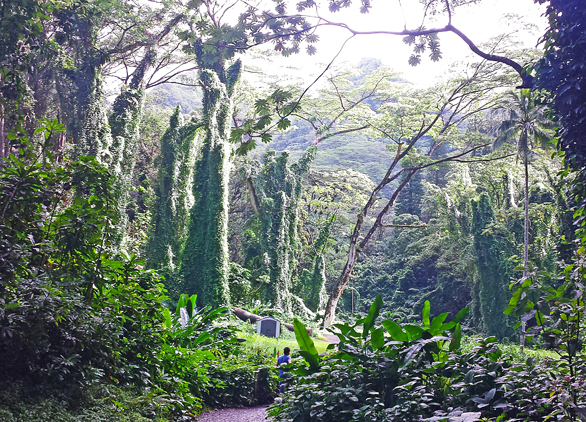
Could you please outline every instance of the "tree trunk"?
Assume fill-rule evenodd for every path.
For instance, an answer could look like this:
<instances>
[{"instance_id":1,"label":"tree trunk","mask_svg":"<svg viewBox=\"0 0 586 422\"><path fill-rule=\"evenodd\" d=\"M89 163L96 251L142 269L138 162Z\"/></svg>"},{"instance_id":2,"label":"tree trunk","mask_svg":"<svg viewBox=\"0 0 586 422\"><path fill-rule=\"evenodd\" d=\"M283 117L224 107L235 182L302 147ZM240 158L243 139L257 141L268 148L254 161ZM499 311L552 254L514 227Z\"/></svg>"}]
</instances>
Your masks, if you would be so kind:
<instances>
[{"instance_id":1,"label":"tree trunk","mask_svg":"<svg viewBox=\"0 0 586 422\"><path fill-rule=\"evenodd\" d=\"M323 326L325 328L330 327L333 323L338 302L341 296L349 282L353 268L356 263L360 253L366 246L374 233L378 229L383 225L382 220L394 204L399 194L413 176L419 170L410 170L397 188L386 205L378 215L375 222L363 240L358 244L361 229L364 219L368 215L370 201L359 216L351 239L347 262L329 298L325 311Z\"/></svg>"},{"instance_id":2,"label":"tree trunk","mask_svg":"<svg viewBox=\"0 0 586 422\"><path fill-rule=\"evenodd\" d=\"M523 276L527 277L529 269L528 266L528 255L529 233L529 183L528 158L528 153L526 148L524 154L525 185L525 193L524 234L524 267ZM526 322L522 320L521 325L521 336L520 341L521 349L523 350L525 345L526 329Z\"/></svg>"},{"instance_id":3,"label":"tree trunk","mask_svg":"<svg viewBox=\"0 0 586 422\"><path fill-rule=\"evenodd\" d=\"M0 166L5 162L1 159L4 158L9 154L5 153L5 148L7 149L5 145L4 126L4 116L0 117ZM2 108L1 110L0 108L0 113L3 112Z\"/></svg>"},{"instance_id":4,"label":"tree trunk","mask_svg":"<svg viewBox=\"0 0 586 422\"><path fill-rule=\"evenodd\" d=\"M201 157L196 165L193 188L195 203L191 211L191 219L187 238L182 257L182 270L184 290L189 294L197 294L201 305L221 306L230 305L230 296L228 282L228 205L228 191L230 167L230 119L233 109L232 101L234 86L240 75L242 64L238 61L226 70L220 62L214 69L201 69L200 74L200 81L204 94L203 99L205 138L203 142Z\"/></svg>"}]
</instances>

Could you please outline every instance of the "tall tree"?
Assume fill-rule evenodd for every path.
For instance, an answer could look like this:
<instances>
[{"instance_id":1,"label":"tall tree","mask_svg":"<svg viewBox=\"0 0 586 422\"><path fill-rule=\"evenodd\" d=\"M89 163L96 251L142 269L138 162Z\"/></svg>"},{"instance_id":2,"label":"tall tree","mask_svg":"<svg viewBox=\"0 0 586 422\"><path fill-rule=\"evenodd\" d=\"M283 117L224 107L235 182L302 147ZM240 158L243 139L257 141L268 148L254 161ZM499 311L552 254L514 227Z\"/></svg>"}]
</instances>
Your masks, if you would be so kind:
<instances>
[{"instance_id":1,"label":"tall tree","mask_svg":"<svg viewBox=\"0 0 586 422\"><path fill-rule=\"evenodd\" d=\"M182 273L185 290L189 293L197 293L200 303L207 305L229 304L228 269L228 182L230 170L231 139L230 134L235 86L241 74L241 62L233 59L236 54L260 43L274 42L276 49L286 55L298 52L302 41L315 42L311 26L301 17L292 17L286 14L284 4L277 4L275 12L261 11L249 6L241 15L237 23L231 24L225 22L226 15L234 5L210 0L188 3L189 30L180 35L189 43L188 48L195 58L199 69L199 83L203 91L203 120L206 134L203 143L201 157L196 166L194 184L195 204L191 213L191 221L182 260Z\"/></svg>"},{"instance_id":2,"label":"tall tree","mask_svg":"<svg viewBox=\"0 0 586 422\"><path fill-rule=\"evenodd\" d=\"M552 127L552 122L546 115L546 107L535 103L536 95L526 88L517 92L509 93L509 100L507 108L508 116L497 129L498 136L493 146L498 147L507 141L514 140L517 147L517 153L523 164L525 185L524 194L524 235L523 276L527 277L529 269L529 233L530 229L529 210L529 165L531 148L536 146L547 147L552 136L547 129ZM525 337L525 323L522 323L521 344L524 347Z\"/></svg>"},{"instance_id":3,"label":"tall tree","mask_svg":"<svg viewBox=\"0 0 586 422\"><path fill-rule=\"evenodd\" d=\"M260 172L254 182L254 191L253 195L261 225L261 246L266 257L264 265L269 281L265 287L264 298L272 303L274 307L288 314L292 312L293 274L297 266L300 253L300 242L298 233L300 221L299 216L299 206L302 190L302 180L315 156L316 148L312 147L308 149L298 162L291 165L288 164L288 153L284 152L278 157L274 151L269 151L263 158L263 165Z\"/></svg>"},{"instance_id":4,"label":"tall tree","mask_svg":"<svg viewBox=\"0 0 586 422\"><path fill-rule=\"evenodd\" d=\"M161 151L158 164L159 169L155 191L155 202L153 206L152 222L146 249L150 268L158 269L165 278L165 283L168 289L175 295L179 287L178 273L180 266L180 259L187 232L190 210L193 205L192 199L193 175L196 149L201 142L202 126L201 121L191 121L184 125L180 109L178 106L170 119L170 126L161 138Z\"/></svg>"},{"instance_id":5,"label":"tall tree","mask_svg":"<svg viewBox=\"0 0 586 422\"><path fill-rule=\"evenodd\" d=\"M505 142L513 140L517 148L517 157L520 158L524 167L525 183L524 201L525 207L524 252L523 263L525 274L528 270L528 255L529 233L529 165L531 149L537 146L544 147L550 146L552 135L549 130L552 126L552 122L546 115L547 110L546 106L535 104L536 95L529 90L525 89L518 92L509 93L507 108L507 117L496 130L498 135L493 146L498 149Z\"/></svg>"},{"instance_id":6,"label":"tall tree","mask_svg":"<svg viewBox=\"0 0 586 422\"><path fill-rule=\"evenodd\" d=\"M508 258L513 253L502 240L487 227L493 222L494 214L488 195L484 192L477 201L472 201L472 233L474 237L474 245L478 275L473 284L473 296L474 304L473 315L475 316L477 328L489 335L496 335L500 340L513 334L511 324L503 313L510 298L508 287L512 273L512 265Z\"/></svg>"},{"instance_id":7,"label":"tall tree","mask_svg":"<svg viewBox=\"0 0 586 422\"><path fill-rule=\"evenodd\" d=\"M195 293L202 304L215 306L230 304L228 281L228 180L231 166L230 159L231 148L228 141L230 136L230 118L232 114L234 88L241 71L241 62L237 61L225 69L222 62L213 64L212 68L206 68L203 59L203 50L201 46L196 46L196 54L202 68L200 72L200 80L203 91L203 117L205 132L202 148L201 157L196 165L193 189L195 204L191 212L191 220L185 248L183 252L182 269L185 290L189 293Z\"/></svg>"},{"instance_id":8,"label":"tall tree","mask_svg":"<svg viewBox=\"0 0 586 422\"><path fill-rule=\"evenodd\" d=\"M561 124L559 148L565 152L566 163L572 168L581 171L583 180L586 167L586 144L580 141L586 138L586 97L583 93L586 89L586 78L584 70L586 63L586 39L584 35L584 23L586 19L586 8L582 0L535 0L542 4L548 4L546 13L550 25L544 37L545 56L537 67L537 85L548 92L552 101L552 105Z\"/></svg>"}]
</instances>

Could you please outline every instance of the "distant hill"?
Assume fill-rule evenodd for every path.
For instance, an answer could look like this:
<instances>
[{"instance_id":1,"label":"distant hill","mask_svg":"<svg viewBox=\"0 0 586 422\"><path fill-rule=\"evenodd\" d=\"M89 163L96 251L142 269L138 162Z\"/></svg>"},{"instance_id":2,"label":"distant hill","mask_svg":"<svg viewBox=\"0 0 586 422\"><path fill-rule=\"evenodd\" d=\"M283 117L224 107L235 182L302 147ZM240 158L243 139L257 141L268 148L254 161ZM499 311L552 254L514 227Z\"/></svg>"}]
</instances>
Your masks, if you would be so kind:
<instances>
[{"instance_id":1,"label":"distant hill","mask_svg":"<svg viewBox=\"0 0 586 422\"><path fill-rule=\"evenodd\" d=\"M377 140L370 140L367 136L360 134L347 134L345 135L338 135L320 142L318 146L318 151L313 167L320 170L330 170L351 169L366 174L375 182L380 181L388 168L392 156L387 150L385 144ZM299 129L275 136L272 142L262 148L262 150L269 148L278 151L289 151L292 159L297 159L312 143L314 136L313 131L307 122L302 121L293 123Z\"/></svg>"},{"instance_id":2,"label":"distant hill","mask_svg":"<svg viewBox=\"0 0 586 422\"><path fill-rule=\"evenodd\" d=\"M149 102L150 101L164 107L169 107L174 108L180 104L183 113L189 114L200 111L202 107L202 100L201 91L195 87L180 85L171 83L167 83L158 86L148 91Z\"/></svg>"}]
</instances>

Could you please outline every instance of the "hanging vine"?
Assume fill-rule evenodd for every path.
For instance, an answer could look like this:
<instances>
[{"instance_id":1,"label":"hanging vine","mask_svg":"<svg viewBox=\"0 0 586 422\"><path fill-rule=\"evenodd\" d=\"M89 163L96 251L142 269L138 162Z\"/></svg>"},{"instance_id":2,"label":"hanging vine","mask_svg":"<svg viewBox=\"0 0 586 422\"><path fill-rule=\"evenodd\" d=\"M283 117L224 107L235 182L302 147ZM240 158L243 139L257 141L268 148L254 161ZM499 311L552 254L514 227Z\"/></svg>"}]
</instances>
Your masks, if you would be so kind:
<instances>
[{"instance_id":1,"label":"hanging vine","mask_svg":"<svg viewBox=\"0 0 586 422\"><path fill-rule=\"evenodd\" d=\"M255 198L260 222L260 241L263 257L264 274L268 277L268 281L262 290L263 299L272 304L275 309L288 314L292 312L297 301L292 301L293 279L294 272L301 249L298 233L299 221L299 202L301 195L302 183L302 177L308 171L317 151L316 147L310 147L298 162L288 167L289 154L285 152L277 156L274 150L267 152L263 158L263 166L253 183L254 193L250 196Z\"/></svg>"},{"instance_id":2,"label":"hanging vine","mask_svg":"<svg viewBox=\"0 0 586 422\"><path fill-rule=\"evenodd\" d=\"M487 334L496 336L500 339L513 335L512 324L503 313L510 298L508 286L512 272L512 262L506 258L514 254L503 239L500 238L488 227L494 218L494 212L487 194L482 194L478 200L472 202L473 219L472 226L472 233L474 237L474 245L477 256L476 264L478 269L478 274L473 286L473 314L475 325L484 330Z\"/></svg>"},{"instance_id":3,"label":"hanging vine","mask_svg":"<svg viewBox=\"0 0 586 422\"><path fill-rule=\"evenodd\" d=\"M317 238L312 246L311 252L307 258L312 264L312 271L304 269L300 277L297 290L299 295L305 299L305 305L313 312L319 312L325 310L325 306L327 301L325 265L325 252L332 229L337 217L336 214L331 214L319 232Z\"/></svg>"},{"instance_id":4,"label":"hanging vine","mask_svg":"<svg viewBox=\"0 0 586 422\"><path fill-rule=\"evenodd\" d=\"M74 135L76 140L74 147L74 157L87 156L95 156L100 163L107 164L110 160L110 150L112 143L112 136L108 121L105 104L105 99L103 91L103 81L98 71L95 76L90 91L87 95L88 103L83 106L83 112L86 117L82 120L78 118L73 125L75 129ZM77 124L82 121L84 125L80 128L76 128Z\"/></svg>"}]
</instances>

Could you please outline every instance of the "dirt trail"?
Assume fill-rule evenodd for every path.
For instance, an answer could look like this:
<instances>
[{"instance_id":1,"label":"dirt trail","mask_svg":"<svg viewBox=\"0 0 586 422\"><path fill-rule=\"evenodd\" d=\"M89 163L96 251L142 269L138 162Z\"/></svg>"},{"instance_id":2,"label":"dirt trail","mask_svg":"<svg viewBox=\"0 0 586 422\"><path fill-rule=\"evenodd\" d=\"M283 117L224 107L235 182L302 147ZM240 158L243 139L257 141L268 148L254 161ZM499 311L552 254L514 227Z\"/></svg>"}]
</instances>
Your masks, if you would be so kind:
<instances>
[{"instance_id":1,"label":"dirt trail","mask_svg":"<svg viewBox=\"0 0 586 422\"><path fill-rule=\"evenodd\" d=\"M213 410L203 414L197 418L197 422L268 422L271 420L267 418L266 411L266 406L256 406L258 407L225 409Z\"/></svg>"},{"instance_id":2,"label":"dirt trail","mask_svg":"<svg viewBox=\"0 0 586 422\"><path fill-rule=\"evenodd\" d=\"M326 338L324 339L319 339L319 340L333 344L339 344L340 340L339 339L336 335L327 333L322 336Z\"/></svg>"}]
</instances>

